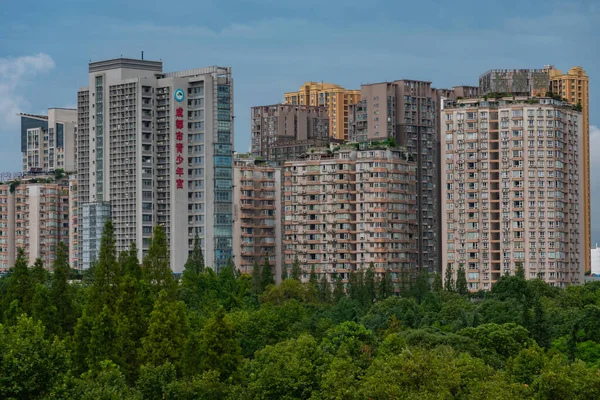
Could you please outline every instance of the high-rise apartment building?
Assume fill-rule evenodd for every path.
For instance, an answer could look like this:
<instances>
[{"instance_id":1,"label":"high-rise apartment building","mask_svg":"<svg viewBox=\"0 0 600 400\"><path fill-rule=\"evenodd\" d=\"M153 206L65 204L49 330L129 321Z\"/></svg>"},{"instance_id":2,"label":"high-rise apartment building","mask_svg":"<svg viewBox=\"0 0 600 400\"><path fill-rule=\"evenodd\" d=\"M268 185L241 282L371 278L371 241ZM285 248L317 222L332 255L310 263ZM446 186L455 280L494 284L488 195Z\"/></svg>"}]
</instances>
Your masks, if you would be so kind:
<instances>
[{"instance_id":1,"label":"high-rise apartment building","mask_svg":"<svg viewBox=\"0 0 600 400\"><path fill-rule=\"evenodd\" d=\"M77 110L61 108L50 108L47 115L18 114L21 118L21 145L23 173L34 172L45 172L60 169L70 172L74 172L76 168L76 160Z\"/></svg>"},{"instance_id":2,"label":"high-rise apartment building","mask_svg":"<svg viewBox=\"0 0 600 400\"><path fill-rule=\"evenodd\" d=\"M585 269L586 273L590 273L591 267L590 249L591 247L591 208L590 185L590 148L589 125L589 78L583 68L579 66L570 68L568 72L563 74L562 71L551 66L546 68L548 70L550 81L550 91L555 95L567 100L570 104L578 106L582 114L582 136L583 148L582 155L584 168L582 178L584 197L584 216L583 220L584 226L584 241L586 248Z\"/></svg>"},{"instance_id":3,"label":"high-rise apartment building","mask_svg":"<svg viewBox=\"0 0 600 400\"><path fill-rule=\"evenodd\" d=\"M79 211L77 193L77 181L76 176L69 177L69 196L68 200L69 208L69 265L75 269L80 269L79 260L79 254L80 250L79 246Z\"/></svg>"},{"instance_id":4,"label":"high-rise apartment building","mask_svg":"<svg viewBox=\"0 0 600 400\"><path fill-rule=\"evenodd\" d=\"M197 234L200 239L207 265L219 269L232 256L233 84L230 68L216 66L169 73L162 72L162 62L121 58L89 63L88 86L78 91L78 192L80 208L87 203L109 202L115 229L117 249L122 252L135 240L141 258L148 248L154 224L164 225L168 237L171 268L178 273L182 270Z\"/></svg>"},{"instance_id":5,"label":"high-rise apartment building","mask_svg":"<svg viewBox=\"0 0 600 400\"><path fill-rule=\"evenodd\" d=\"M310 106L287 104L278 104L266 106L257 106L251 108L251 127L252 131L251 144L251 152L254 156L278 163L296 159L307 152L310 147L327 147L332 140L329 135L329 120L327 108L322 106Z\"/></svg>"},{"instance_id":6,"label":"high-rise apartment building","mask_svg":"<svg viewBox=\"0 0 600 400\"><path fill-rule=\"evenodd\" d=\"M282 213L281 190L281 169L263 161L258 161L254 157L238 155L235 159L234 171L233 214L233 260L237 269L244 273L252 274L254 263L262 266L266 257L271 264L275 280L279 282L282 269Z\"/></svg>"},{"instance_id":7,"label":"high-rise apartment building","mask_svg":"<svg viewBox=\"0 0 600 400\"><path fill-rule=\"evenodd\" d=\"M382 141L393 137L398 145L405 148L409 158L416 163L416 199L418 251L418 266L432 272L439 271L439 241L438 228L439 224L438 205L439 179L438 128L437 120L438 106L437 95L430 82L407 80L361 85L361 100L350 108L350 142L360 142Z\"/></svg>"},{"instance_id":8,"label":"high-rise apartment building","mask_svg":"<svg viewBox=\"0 0 600 400\"><path fill-rule=\"evenodd\" d=\"M39 176L16 181L0 184L0 270L7 269L14 266L18 248L22 248L27 256L30 265L38 258L42 259L46 268L50 268L55 259L58 244L62 242L69 247L69 183L66 179L55 182L48 176Z\"/></svg>"},{"instance_id":9,"label":"high-rise apartment building","mask_svg":"<svg viewBox=\"0 0 600 400\"><path fill-rule=\"evenodd\" d=\"M349 115L349 107L360 100L360 90L349 90L335 84L320 82L305 82L297 92L291 92L285 93L284 98L285 103L289 104L326 107L329 112L329 125L330 137L345 141L349 140L349 129L348 125Z\"/></svg>"},{"instance_id":10,"label":"high-rise apartment building","mask_svg":"<svg viewBox=\"0 0 600 400\"><path fill-rule=\"evenodd\" d=\"M288 273L297 255L304 272L305 281L312 267L320 277L324 274L331 283L339 273L345 282L350 272L368 267L372 262L378 276L390 271L396 281L400 272L414 273L417 262L417 233L415 165L404 151L377 147L357 151L353 146L343 146L340 150L332 152L317 152L310 154L306 160L289 162L284 165L283 222L284 226L283 263Z\"/></svg>"},{"instance_id":11,"label":"high-rise apartment building","mask_svg":"<svg viewBox=\"0 0 600 400\"><path fill-rule=\"evenodd\" d=\"M465 269L470 290L489 290L502 274L513 273L521 266L527 278L541 278L552 285L562 287L583 282L583 261L586 257L583 239L583 151L581 114L567 103L550 98L510 97L497 99L465 99L445 106L443 113L442 157L443 162L442 187L443 204L442 225L443 253L442 264L445 275L451 266L454 273L461 267Z\"/></svg>"}]
</instances>

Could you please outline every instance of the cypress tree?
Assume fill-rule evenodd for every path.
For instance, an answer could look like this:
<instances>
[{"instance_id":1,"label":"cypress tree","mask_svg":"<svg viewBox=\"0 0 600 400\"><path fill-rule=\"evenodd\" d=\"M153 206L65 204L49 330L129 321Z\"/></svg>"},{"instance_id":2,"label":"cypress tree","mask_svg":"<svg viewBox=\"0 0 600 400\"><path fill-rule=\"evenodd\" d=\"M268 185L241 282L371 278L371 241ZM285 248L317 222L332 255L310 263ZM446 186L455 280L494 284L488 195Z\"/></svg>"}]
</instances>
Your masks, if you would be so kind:
<instances>
[{"instance_id":1,"label":"cypress tree","mask_svg":"<svg viewBox=\"0 0 600 400\"><path fill-rule=\"evenodd\" d=\"M302 270L300 266L299 260L297 255L296 255L293 262L291 272L291 278L298 281L301 281Z\"/></svg>"},{"instance_id":2,"label":"cypress tree","mask_svg":"<svg viewBox=\"0 0 600 400\"><path fill-rule=\"evenodd\" d=\"M8 311L11 307L13 308L18 307L20 311L29 314L31 313L31 307L35 289L30 275L26 257L23 249L19 248L17 251L17 258L14 266L11 270L10 281L6 296L4 309Z\"/></svg>"},{"instance_id":3,"label":"cypress tree","mask_svg":"<svg viewBox=\"0 0 600 400\"><path fill-rule=\"evenodd\" d=\"M95 267L95 272L94 281L90 289L90 296L87 305L89 316L97 315L102 312L104 305L109 305L110 309L114 310L114 305L118 296L118 288L120 283L121 273L120 266L117 261L116 248L116 242L114 232L114 227L112 222L109 218L105 223L98 257Z\"/></svg>"},{"instance_id":4,"label":"cypress tree","mask_svg":"<svg viewBox=\"0 0 600 400\"><path fill-rule=\"evenodd\" d=\"M117 342L116 326L113 313L105 303L100 314L96 315L93 320L88 348L87 360L88 368L94 371L98 371L100 367L100 363L105 360L117 361L119 357Z\"/></svg>"},{"instance_id":5,"label":"cypress tree","mask_svg":"<svg viewBox=\"0 0 600 400\"><path fill-rule=\"evenodd\" d=\"M149 245L148 252L143 261L143 275L155 294L163 290L172 295L175 287L171 269L169 263L169 256L167 239L164 227L161 225L156 225L153 230L153 235Z\"/></svg>"},{"instance_id":6,"label":"cypress tree","mask_svg":"<svg viewBox=\"0 0 600 400\"><path fill-rule=\"evenodd\" d=\"M194 244L192 252L189 255L184 268L184 271L188 271L192 272L197 275L203 272L205 267L205 263L200 243L200 240L197 233L194 240Z\"/></svg>"},{"instance_id":7,"label":"cypress tree","mask_svg":"<svg viewBox=\"0 0 600 400\"><path fill-rule=\"evenodd\" d=\"M340 273L338 273L336 279L333 295L334 300L336 303L342 299L345 295L344 284Z\"/></svg>"},{"instance_id":8,"label":"cypress tree","mask_svg":"<svg viewBox=\"0 0 600 400\"><path fill-rule=\"evenodd\" d=\"M50 279L50 275L43 265L43 261L41 258L37 258L34 263L31 269L31 274L30 272L32 283L33 285L38 284L47 285Z\"/></svg>"},{"instance_id":9,"label":"cypress tree","mask_svg":"<svg viewBox=\"0 0 600 400\"><path fill-rule=\"evenodd\" d=\"M275 281L273 277L273 273L272 268L269 262L268 256L265 256L265 258L261 272L261 291L264 291L268 286L276 284L275 283Z\"/></svg>"},{"instance_id":10,"label":"cypress tree","mask_svg":"<svg viewBox=\"0 0 600 400\"><path fill-rule=\"evenodd\" d=\"M51 300L56 309L57 324L61 333L66 334L72 332L77 319L77 315L75 303L75 295L73 287L68 282L71 271L68 261L67 247L61 241L57 248L57 254L53 266L53 271L49 294Z\"/></svg>"},{"instance_id":11,"label":"cypress tree","mask_svg":"<svg viewBox=\"0 0 600 400\"><path fill-rule=\"evenodd\" d=\"M366 270L364 279L366 302L371 303L376 299L377 295L376 285L375 278L375 271L374 264L371 262L367 270Z\"/></svg>"},{"instance_id":12,"label":"cypress tree","mask_svg":"<svg viewBox=\"0 0 600 400\"><path fill-rule=\"evenodd\" d=\"M394 295L394 289L392 277L392 271L388 268L382 275L378 283L378 299L382 300Z\"/></svg>"},{"instance_id":13,"label":"cypress tree","mask_svg":"<svg viewBox=\"0 0 600 400\"><path fill-rule=\"evenodd\" d=\"M448 263L446 270L445 280L444 285L445 290L450 292L454 291L453 267L451 263Z\"/></svg>"},{"instance_id":14,"label":"cypress tree","mask_svg":"<svg viewBox=\"0 0 600 400\"><path fill-rule=\"evenodd\" d=\"M185 306L182 302L172 300L166 291L162 290L159 294L151 314L146 336L142 340L141 359L143 363L157 366L166 362L170 362L180 369L187 340L189 331L189 322Z\"/></svg>"},{"instance_id":15,"label":"cypress tree","mask_svg":"<svg viewBox=\"0 0 600 400\"><path fill-rule=\"evenodd\" d=\"M329 303L331 300L331 288L327 278L327 274L323 273L320 281L319 288L319 300L325 303Z\"/></svg>"},{"instance_id":16,"label":"cypress tree","mask_svg":"<svg viewBox=\"0 0 600 400\"><path fill-rule=\"evenodd\" d=\"M456 286L456 290L459 294L464 295L468 294L469 292L467 284L466 275L464 268L462 264L460 264L458 269L457 271Z\"/></svg>"},{"instance_id":17,"label":"cypress tree","mask_svg":"<svg viewBox=\"0 0 600 400\"><path fill-rule=\"evenodd\" d=\"M225 312L221 307L213 317L209 319L201 331L200 354L202 354L201 362L202 370L207 371L217 371L219 374L219 378L222 382L226 380L235 373L242 359L241 352L241 348L238 340L234 334L233 328L229 322L225 319Z\"/></svg>"},{"instance_id":18,"label":"cypress tree","mask_svg":"<svg viewBox=\"0 0 600 400\"><path fill-rule=\"evenodd\" d=\"M312 268L311 269L309 277L309 283L313 288L317 289L318 285L318 280L314 265L310 267Z\"/></svg>"},{"instance_id":19,"label":"cypress tree","mask_svg":"<svg viewBox=\"0 0 600 400\"><path fill-rule=\"evenodd\" d=\"M255 261L254 266L253 264L252 279L252 284L253 290L255 294L260 294L262 290L261 285L261 272L259 264Z\"/></svg>"},{"instance_id":20,"label":"cypress tree","mask_svg":"<svg viewBox=\"0 0 600 400\"><path fill-rule=\"evenodd\" d=\"M441 274L439 273L435 273L435 275L433 285L433 291L437 293L439 293L443 290L443 286Z\"/></svg>"}]
</instances>

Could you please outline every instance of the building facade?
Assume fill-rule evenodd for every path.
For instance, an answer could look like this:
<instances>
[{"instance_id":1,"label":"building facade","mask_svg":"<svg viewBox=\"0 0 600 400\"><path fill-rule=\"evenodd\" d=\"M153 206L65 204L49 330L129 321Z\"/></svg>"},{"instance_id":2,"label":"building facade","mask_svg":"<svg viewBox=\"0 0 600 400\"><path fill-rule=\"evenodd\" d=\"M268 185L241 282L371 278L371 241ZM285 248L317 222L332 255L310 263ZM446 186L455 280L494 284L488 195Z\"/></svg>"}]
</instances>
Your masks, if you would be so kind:
<instances>
[{"instance_id":1,"label":"building facade","mask_svg":"<svg viewBox=\"0 0 600 400\"><path fill-rule=\"evenodd\" d=\"M22 248L27 256L30 266L37 258L41 258L46 268L51 268L56 256L57 246L61 241L69 247L69 183L65 180L54 182L50 176L40 176L32 178L0 184L0 270L5 270L13 266L15 262L18 248Z\"/></svg>"},{"instance_id":2,"label":"building facade","mask_svg":"<svg viewBox=\"0 0 600 400\"><path fill-rule=\"evenodd\" d=\"M289 104L327 107L329 114L329 127L330 137L347 142L349 138L349 129L348 125L349 115L349 107L360 100L360 90L349 90L335 84L320 82L305 82L297 92L289 92L284 94L284 103Z\"/></svg>"},{"instance_id":3,"label":"building facade","mask_svg":"<svg viewBox=\"0 0 600 400\"><path fill-rule=\"evenodd\" d=\"M23 173L36 172L46 172L61 169L70 172L74 172L76 168L76 158L77 110L61 108L50 108L47 115L18 114L21 118L21 139L22 167Z\"/></svg>"},{"instance_id":4,"label":"building facade","mask_svg":"<svg viewBox=\"0 0 600 400\"><path fill-rule=\"evenodd\" d=\"M583 262L585 258L583 236L583 152L581 114L567 103L549 98L511 97L507 98L459 100L454 105L446 104L443 114L444 124L442 148L443 169L442 180L443 209L442 220L442 235L444 246L442 254L443 273L447 274L450 267L454 274L461 266L465 270L470 291L487 290L505 273L513 274L519 266L524 269L527 278L541 278L552 285L562 287L583 282Z\"/></svg>"},{"instance_id":5,"label":"building facade","mask_svg":"<svg viewBox=\"0 0 600 400\"><path fill-rule=\"evenodd\" d=\"M307 160L289 162L284 165L283 222L283 241L284 267L289 273L296 256L304 272L303 280L307 280L313 266L319 276L325 275L331 283L339 274L345 282L350 272L369 267L372 262L378 276L390 271L395 281L402 272L414 273L417 265L417 252L416 177L415 164L409 161L406 153L381 147L358 151L352 145L332 153L324 152L311 154Z\"/></svg>"},{"instance_id":6,"label":"building facade","mask_svg":"<svg viewBox=\"0 0 600 400\"><path fill-rule=\"evenodd\" d=\"M176 272L181 272L192 248L195 235L199 236L207 264L218 270L232 256L233 84L230 67L211 67L166 73L162 71L162 62L122 58L90 63L88 85L78 91L78 186L79 204L109 202L115 229L117 249L123 252L134 240L138 246L140 260L147 250L154 226L159 223L165 227L170 247L170 266Z\"/></svg>"},{"instance_id":7,"label":"building facade","mask_svg":"<svg viewBox=\"0 0 600 400\"><path fill-rule=\"evenodd\" d=\"M257 106L251 108L251 127L252 131L251 144L251 152L254 156L278 163L296 159L305 153L311 147L320 147L327 146L331 141L329 134L329 119L326 107L285 104L277 104L266 106Z\"/></svg>"},{"instance_id":8,"label":"building facade","mask_svg":"<svg viewBox=\"0 0 600 400\"><path fill-rule=\"evenodd\" d=\"M393 137L397 145L405 148L409 158L417 164L416 170L418 261L418 266L431 272L439 271L439 227L440 221L438 212L439 180L439 169L438 130L437 115L439 111L437 95L430 82L407 80L361 85L361 100L350 109L350 142L364 142L383 141Z\"/></svg>"},{"instance_id":9,"label":"building facade","mask_svg":"<svg viewBox=\"0 0 600 400\"><path fill-rule=\"evenodd\" d=\"M579 66L573 67L566 73L562 73L562 71L551 66L547 68L550 80L550 90L553 94L561 97L566 100L571 104L580 107L582 115L582 133L583 150L582 155L584 166L583 176L584 206L585 216L583 222L585 226L584 231L584 241L586 249L585 269L588 274L591 269L591 260L589 256L591 245L591 208L590 185L590 159L589 102L589 78L583 68Z\"/></svg>"},{"instance_id":10,"label":"building facade","mask_svg":"<svg viewBox=\"0 0 600 400\"><path fill-rule=\"evenodd\" d=\"M98 258L103 230L107 219L111 219L111 212L112 208L110 202L89 202L81 205L81 216L79 225L80 249L78 256L78 265L81 270L89 269L90 267Z\"/></svg>"},{"instance_id":11,"label":"building facade","mask_svg":"<svg viewBox=\"0 0 600 400\"><path fill-rule=\"evenodd\" d=\"M253 156L247 157L238 156L235 160L234 172L233 241L233 260L238 270L244 273L251 274L255 263L262 266L266 257L272 266L276 282L280 281L282 266L282 213L281 190L281 169L271 164L255 160Z\"/></svg>"},{"instance_id":12,"label":"building facade","mask_svg":"<svg viewBox=\"0 0 600 400\"><path fill-rule=\"evenodd\" d=\"M595 248L591 248L590 254L591 262L591 272L590 270L591 275L596 275L596 276L600 275L600 247L596 244Z\"/></svg>"}]
</instances>

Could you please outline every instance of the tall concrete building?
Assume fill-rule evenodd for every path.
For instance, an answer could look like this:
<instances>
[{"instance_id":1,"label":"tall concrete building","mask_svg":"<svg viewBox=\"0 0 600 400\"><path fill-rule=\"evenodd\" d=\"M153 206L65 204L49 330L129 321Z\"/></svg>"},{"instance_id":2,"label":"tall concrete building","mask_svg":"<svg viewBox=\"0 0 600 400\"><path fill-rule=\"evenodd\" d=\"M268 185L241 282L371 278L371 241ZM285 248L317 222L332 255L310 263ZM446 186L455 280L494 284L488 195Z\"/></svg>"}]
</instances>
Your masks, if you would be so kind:
<instances>
[{"instance_id":1,"label":"tall concrete building","mask_svg":"<svg viewBox=\"0 0 600 400\"><path fill-rule=\"evenodd\" d=\"M169 243L171 269L181 272L192 247L195 235L199 235L207 265L219 269L232 256L232 214L233 82L230 68L217 66L174 72L162 72L162 62L121 58L89 63L88 86L80 89L78 95L78 192L80 208L87 203L109 202L115 229L117 250L126 250L134 240L138 245L140 259L147 250L154 225L160 224L165 227Z\"/></svg>"},{"instance_id":2,"label":"tall concrete building","mask_svg":"<svg viewBox=\"0 0 600 400\"><path fill-rule=\"evenodd\" d=\"M237 155L234 162L233 223L233 260L238 270L248 274L252 273L255 262L262 267L266 257L272 266L275 280L279 282L282 269L282 233L281 168L276 167L269 163L257 160L253 157Z\"/></svg>"},{"instance_id":3,"label":"tall concrete building","mask_svg":"<svg viewBox=\"0 0 600 400\"><path fill-rule=\"evenodd\" d=\"M310 147L326 147L332 140L329 135L329 120L327 108L322 106L310 106L287 104L278 104L266 106L257 106L251 108L251 127L252 131L251 144L251 152L254 156L278 163L296 159L307 152Z\"/></svg>"},{"instance_id":4,"label":"tall concrete building","mask_svg":"<svg viewBox=\"0 0 600 400\"><path fill-rule=\"evenodd\" d=\"M21 118L21 145L23 173L34 172L45 172L60 169L70 172L74 172L76 168L76 159L77 109L50 108L47 115L18 114Z\"/></svg>"},{"instance_id":5,"label":"tall concrete building","mask_svg":"<svg viewBox=\"0 0 600 400\"><path fill-rule=\"evenodd\" d=\"M54 182L51 176L40 176L33 178L26 178L21 180L0 184L0 270L5 270L13 266L15 262L18 248L22 248L27 256L30 266L38 258L42 259L46 268L50 268L55 259L58 244L62 242L69 246L69 183L66 179Z\"/></svg>"},{"instance_id":6,"label":"tall concrete building","mask_svg":"<svg viewBox=\"0 0 600 400\"><path fill-rule=\"evenodd\" d=\"M306 160L287 162L284 167L284 189L283 197L284 235L283 239L284 267L289 271L297 255L304 272L304 280L307 280L312 266L319 276L325 275L331 283L339 275L347 282L349 272L367 268L372 262L378 276L390 272L396 282L401 272L414 273L417 263L417 233L415 165L404 151L377 147L357 151L353 146L343 146L339 151L311 153Z\"/></svg>"},{"instance_id":7,"label":"tall concrete building","mask_svg":"<svg viewBox=\"0 0 600 400\"><path fill-rule=\"evenodd\" d=\"M589 119L589 78L583 68L579 66L573 67L566 73L551 66L547 67L550 80L550 90L554 95L559 96L565 99L571 104L580 107L582 114L582 135L583 149L582 153L584 169L582 178L584 195L584 241L586 248L585 269L588 274L591 269L591 260L590 256L591 242L591 208L590 185L590 154Z\"/></svg>"},{"instance_id":8,"label":"tall concrete building","mask_svg":"<svg viewBox=\"0 0 600 400\"><path fill-rule=\"evenodd\" d=\"M348 124L349 116L349 107L360 100L360 90L349 90L335 84L320 82L305 82L297 92L291 92L285 93L284 98L285 103L289 104L327 107L329 114L329 129L331 137L340 140L347 141L349 138L349 128Z\"/></svg>"},{"instance_id":9,"label":"tall concrete building","mask_svg":"<svg viewBox=\"0 0 600 400\"><path fill-rule=\"evenodd\" d=\"M570 104L550 98L510 97L496 99L466 99L445 105L443 112L444 123L442 149L443 170L442 187L444 210L442 215L443 263L444 275L450 266L454 273L462 266L465 270L470 291L487 290L505 273L513 274L518 267L523 267L527 278L541 278L552 285L562 287L583 282L583 263L585 256L583 214L583 150L581 114Z\"/></svg>"},{"instance_id":10,"label":"tall concrete building","mask_svg":"<svg viewBox=\"0 0 600 400\"><path fill-rule=\"evenodd\" d=\"M430 271L439 271L439 219L438 210L439 176L438 125L436 116L439 111L437 95L430 82L407 80L361 85L361 100L351 107L349 123L350 127L350 142L360 142L382 141L393 137L398 145L405 148L409 158L416 162L417 224L418 252L417 265Z\"/></svg>"}]
</instances>

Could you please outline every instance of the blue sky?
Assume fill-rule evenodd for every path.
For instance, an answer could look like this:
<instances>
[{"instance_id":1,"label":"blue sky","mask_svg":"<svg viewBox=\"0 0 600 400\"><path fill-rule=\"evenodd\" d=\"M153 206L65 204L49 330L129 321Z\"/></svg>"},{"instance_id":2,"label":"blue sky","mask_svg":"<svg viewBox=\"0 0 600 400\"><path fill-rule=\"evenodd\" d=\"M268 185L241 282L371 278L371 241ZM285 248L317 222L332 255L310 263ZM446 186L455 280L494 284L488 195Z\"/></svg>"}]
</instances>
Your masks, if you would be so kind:
<instances>
[{"instance_id":1,"label":"blue sky","mask_svg":"<svg viewBox=\"0 0 600 400\"><path fill-rule=\"evenodd\" d=\"M224 0L143 2L128 0L13 1L0 16L0 171L19 171L20 161L17 111L39 113L50 107L75 106L77 88L87 83L87 62L122 56L137 58L144 49L146 59L162 59L166 71L213 65L232 66L235 81L236 149L244 152L249 146L250 106L280 102L285 91L295 90L306 80L329 81L351 88L359 88L361 83L407 78L433 81L435 88L464 84L477 84L479 74L491 68L538 68L549 63L564 71L573 65L582 65L591 77L591 134L592 152L600 148L600 75L600 35L596 24L600 21L600 3L595 0L563 1L542 0L487 2L476 0L432 1L345 0L341 1ZM600 242L600 179L600 157L592 157L592 187L594 199L593 221L597 221L592 240Z\"/></svg>"}]
</instances>

